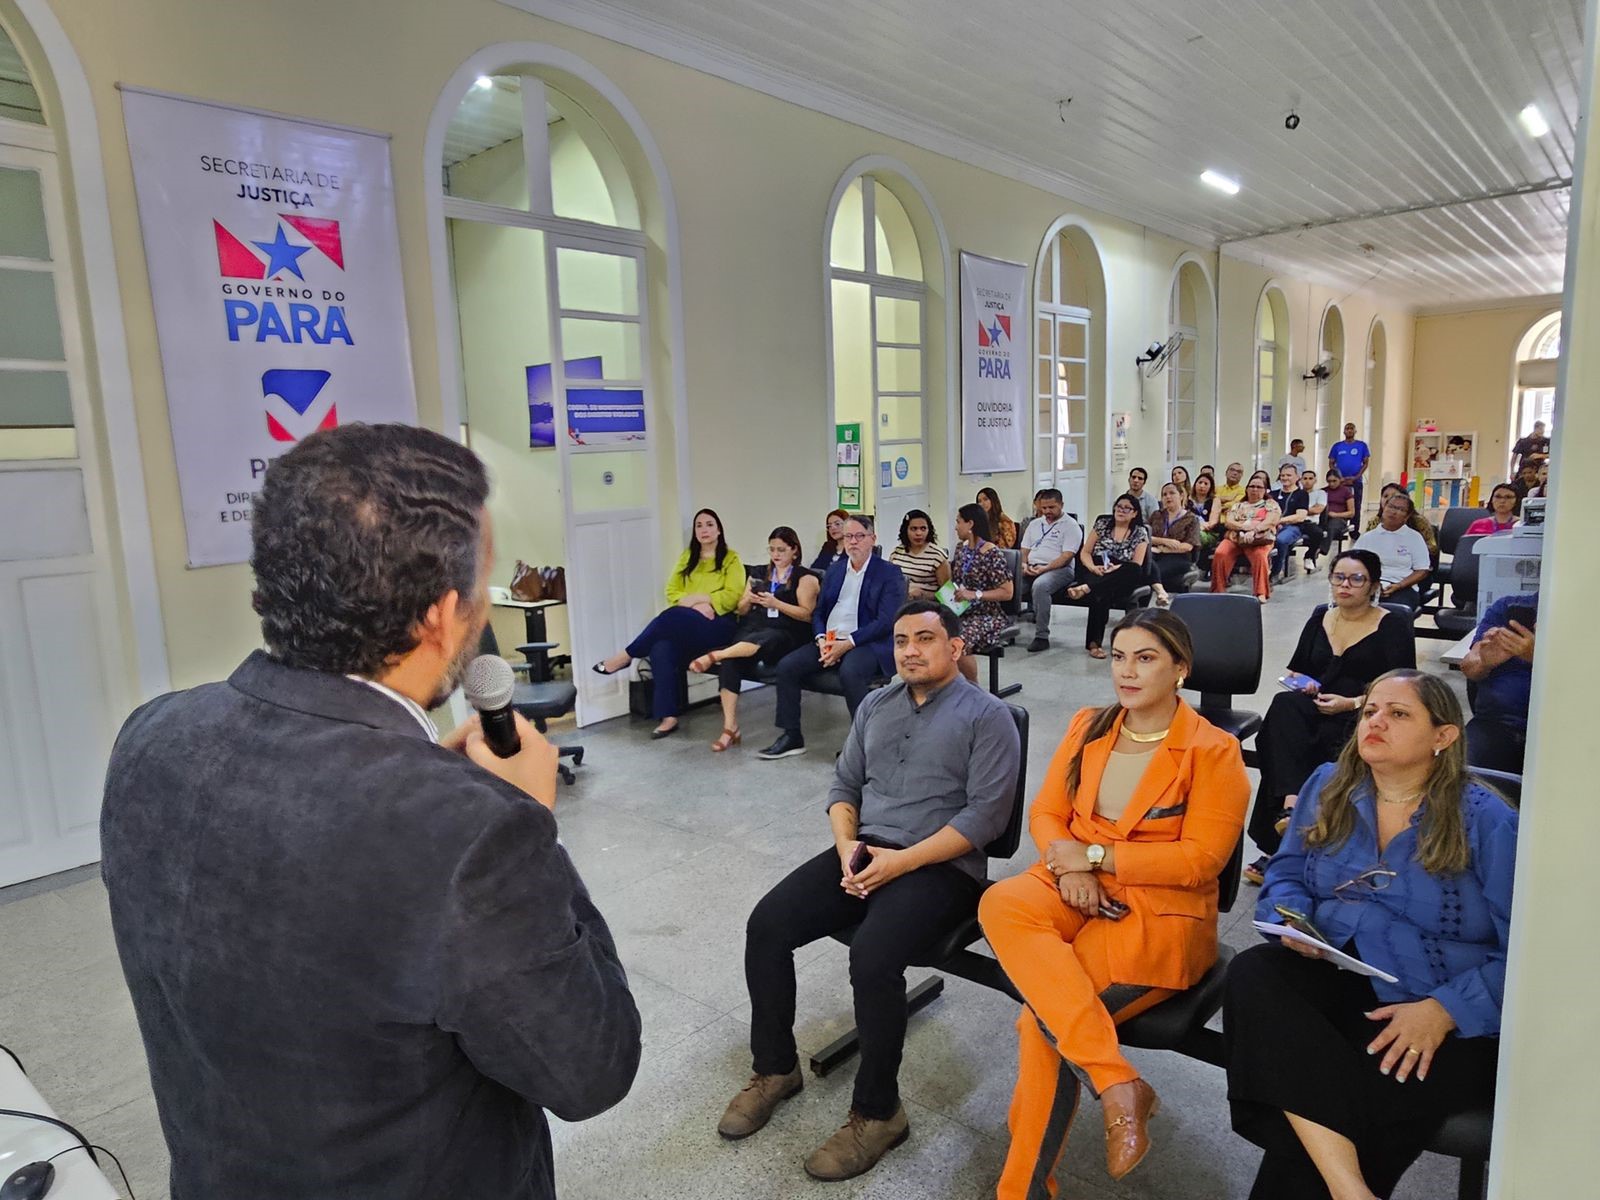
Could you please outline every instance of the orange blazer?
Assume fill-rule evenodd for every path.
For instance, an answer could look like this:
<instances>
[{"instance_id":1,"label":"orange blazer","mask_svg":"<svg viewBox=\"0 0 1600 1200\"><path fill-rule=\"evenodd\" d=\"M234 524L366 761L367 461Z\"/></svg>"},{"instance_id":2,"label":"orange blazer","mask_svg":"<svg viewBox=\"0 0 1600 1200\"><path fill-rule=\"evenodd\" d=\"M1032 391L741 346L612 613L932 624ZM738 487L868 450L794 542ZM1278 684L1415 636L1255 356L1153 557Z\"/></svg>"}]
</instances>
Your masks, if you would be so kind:
<instances>
[{"instance_id":1,"label":"orange blazer","mask_svg":"<svg viewBox=\"0 0 1600 1200\"><path fill-rule=\"evenodd\" d=\"M1042 861L1050 843L1063 838L1112 847L1115 872L1102 877L1105 890L1132 910L1120 921L1095 922L1092 927L1105 938L1114 980L1123 983L1180 990L1196 983L1217 957L1218 878L1241 835L1249 799L1249 785L1238 740L1208 723L1181 699L1167 738L1153 756L1122 818L1114 823L1094 813L1099 784L1123 723L1121 714L1107 735L1085 746L1078 792L1067 795L1065 771L1097 710L1085 708L1076 714L1056 752L1030 813L1030 831L1042 858L1033 870L1054 878Z\"/></svg>"}]
</instances>

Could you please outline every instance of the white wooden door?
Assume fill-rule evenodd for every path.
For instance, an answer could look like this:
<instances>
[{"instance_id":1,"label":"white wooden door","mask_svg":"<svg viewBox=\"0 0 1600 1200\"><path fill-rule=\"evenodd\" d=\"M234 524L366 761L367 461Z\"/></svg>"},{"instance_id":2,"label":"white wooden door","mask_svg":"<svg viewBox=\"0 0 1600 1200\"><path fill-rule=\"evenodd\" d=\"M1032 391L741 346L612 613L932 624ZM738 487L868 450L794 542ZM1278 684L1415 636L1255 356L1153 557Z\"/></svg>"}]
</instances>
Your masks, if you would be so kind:
<instances>
[{"instance_id":1,"label":"white wooden door","mask_svg":"<svg viewBox=\"0 0 1600 1200\"><path fill-rule=\"evenodd\" d=\"M1086 521L1097 514L1088 509L1088 444L1089 312L1084 309L1040 302L1037 321L1036 440L1036 488L1058 488L1063 494L1065 510Z\"/></svg>"},{"instance_id":2,"label":"white wooden door","mask_svg":"<svg viewBox=\"0 0 1600 1200\"><path fill-rule=\"evenodd\" d=\"M122 703L123 678L115 651L114 605L92 427L85 400L83 351L71 281L55 155L41 146L42 131L0 121L0 515L0 746L0 886L95 861L99 857L98 820L106 760Z\"/></svg>"}]
</instances>

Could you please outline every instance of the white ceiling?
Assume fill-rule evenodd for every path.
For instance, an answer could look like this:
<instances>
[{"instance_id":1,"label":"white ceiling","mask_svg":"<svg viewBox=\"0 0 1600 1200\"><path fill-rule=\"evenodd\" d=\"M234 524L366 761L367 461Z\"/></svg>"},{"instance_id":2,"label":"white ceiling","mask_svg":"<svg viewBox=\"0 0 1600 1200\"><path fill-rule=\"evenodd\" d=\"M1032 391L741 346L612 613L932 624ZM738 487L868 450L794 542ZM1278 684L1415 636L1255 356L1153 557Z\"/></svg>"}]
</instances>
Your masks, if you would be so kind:
<instances>
[{"instance_id":1,"label":"white ceiling","mask_svg":"<svg viewBox=\"0 0 1600 1200\"><path fill-rule=\"evenodd\" d=\"M1563 190L1239 242L1262 231L1502 191L1571 175L1578 104L1582 0L1022 0L988 5L952 0L505 0L513 4L995 170L1201 244L1232 243L1227 252L1344 286L1356 286L1381 269L1373 287L1419 306L1443 306L1559 291L1568 193ZM1530 101L1540 105L1554 132L1537 141L1520 129L1515 116ZM1237 177L1244 189L1231 199L1203 186L1197 176L1208 166ZM1303 119L1297 132L1283 128L1291 106Z\"/></svg>"}]
</instances>

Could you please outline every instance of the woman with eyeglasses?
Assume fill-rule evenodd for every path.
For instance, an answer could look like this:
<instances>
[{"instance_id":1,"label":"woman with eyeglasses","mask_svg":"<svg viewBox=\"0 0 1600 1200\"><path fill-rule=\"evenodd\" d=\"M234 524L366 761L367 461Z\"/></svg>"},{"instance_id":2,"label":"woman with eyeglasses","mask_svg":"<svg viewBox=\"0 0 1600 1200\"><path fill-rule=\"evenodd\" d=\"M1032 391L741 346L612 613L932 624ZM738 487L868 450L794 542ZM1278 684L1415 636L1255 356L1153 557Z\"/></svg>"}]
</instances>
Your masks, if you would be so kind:
<instances>
[{"instance_id":1,"label":"woman with eyeglasses","mask_svg":"<svg viewBox=\"0 0 1600 1200\"><path fill-rule=\"evenodd\" d=\"M1387 1197L1446 1117L1492 1104L1505 974L1518 816L1502 796L1467 776L1460 705L1446 682L1423 672L1399 669L1376 679L1364 698L1355 734L1335 762L1320 767L1303 788L1283 845L1268 867L1255 918L1290 925L1392 976L1396 983L1335 968L1320 948L1279 937L1240 953L1230 965L1224 1009L1225 1055L1234 1130L1266 1151L1250 1195L1253 1200L1323 1197L1362 1200Z\"/></svg>"},{"instance_id":2,"label":"woman with eyeglasses","mask_svg":"<svg viewBox=\"0 0 1600 1200\"><path fill-rule=\"evenodd\" d=\"M1271 485L1265 472L1258 471L1250 476L1243 497L1226 514L1223 524L1225 539L1217 545L1212 558L1211 592L1224 593L1234 567L1242 555L1251 567L1253 592L1261 604L1266 604L1270 595L1270 561L1283 511L1267 494Z\"/></svg>"},{"instance_id":3,"label":"woman with eyeglasses","mask_svg":"<svg viewBox=\"0 0 1600 1200\"><path fill-rule=\"evenodd\" d=\"M843 540L844 526L849 515L844 509L834 509L827 514L825 520L825 536L816 556L810 565L810 570L824 576L833 563L847 556Z\"/></svg>"},{"instance_id":4,"label":"woman with eyeglasses","mask_svg":"<svg viewBox=\"0 0 1600 1200\"><path fill-rule=\"evenodd\" d=\"M1515 526L1519 500L1515 490L1508 483L1495 485L1491 492L1488 506L1490 515L1476 519L1467 528L1464 536L1480 536L1510 530Z\"/></svg>"},{"instance_id":5,"label":"woman with eyeglasses","mask_svg":"<svg viewBox=\"0 0 1600 1200\"><path fill-rule=\"evenodd\" d=\"M1369 550L1352 549L1336 554L1329 568L1330 603L1318 607L1306 622L1284 678L1297 685L1274 696L1256 740L1261 776L1248 831L1263 856L1244 868L1244 879L1260 885L1269 856L1276 850L1302 786L1316 768L1337 758L1354 728L1363 695L1374 679L1394 669L1415 667L1415 642L1409 617L1378 605L1381 563Z\"/></svg>"},{"instance_id":6,"label":"woman with eyeglasses","mask_svg":"<svg viewBox=\"0 0 1600 1200\"><path fill-rule=\"evenodd\" d=\"M1078 572L1085 581L1068 588L1068 597L1072 600L1088 599L1088 619L1086 627L1086 648L1091 657L1102 659L1108 657L1101 644L1112 605L1126 605L1135 589L1158 582L1158 577L1146 566L1150 542L1141 504L1133 495L1125 493L1114 502L1111 514L1096 519L1078 555Z\"/></svg>"}]
</instances>

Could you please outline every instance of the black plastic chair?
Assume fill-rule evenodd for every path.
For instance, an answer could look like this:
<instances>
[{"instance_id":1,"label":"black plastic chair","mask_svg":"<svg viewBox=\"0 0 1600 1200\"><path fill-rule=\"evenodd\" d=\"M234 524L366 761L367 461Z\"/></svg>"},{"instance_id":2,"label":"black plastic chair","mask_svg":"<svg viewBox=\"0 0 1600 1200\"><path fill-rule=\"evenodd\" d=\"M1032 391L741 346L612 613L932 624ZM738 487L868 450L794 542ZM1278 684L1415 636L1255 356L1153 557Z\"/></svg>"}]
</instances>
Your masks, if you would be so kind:
<instances>
[{"instance_id":1,"label":"black plastic chair","mask_svg":"<svg viewBox=\"0 0 1600 1200\"><path fill-rule=\"evenodd\" d=\"M969 949L983 938L975 901L971 913L954 925L911 965L957 976L1006 993L1021 999L995 959ZM1011 813L1003 832L984 849L987 858L1008 860L1016 854L1020 845L1026 801L1026 782L1029 740L1029 713L1018 705L1007 704L1020 738L1019 766ZM821 1077L854 1055L860 1045L857 1031L853 1028L809 1059L812 1071ZM943 993L944 979L937 973L907 990L907 1015L920 1010ZM858 925L834 934L835 940L849 945Z\"/></svg>"},{"instance_id":2,"label":"black plastic chair","mask_svg":"<svg viewBox=\"0 0 1600 1200\"><path fill-rule=\"evenodd\" d=\"M541 733L547 732L547 722L575 711L577 688L571 681L546 680L540 681L519 681L514 685L512 708L530 722ZM511 662L512 669L520 674L532 674L539 668L541 657L559 644L550 642L523 643L515 648L528 660L522 663ZM579 744L562 743L558 745L558 773L568 785L575 783L575 773L559 759L571 757L574 765L582 765L585 749ZM497 640L491 625L486 625L480 643L480 654L500 655Z\"/></svg>"},{"instance_id":3,"label":"black plastic chair","mask_svg":"<svg viewBox=\"0 0 1600 1200\"><path fill-rule=\"evenodd\" d=\"M1442 561L1445 556L1453 556L1458 553L1458 546L1468 527L1475 521L1485 516L1492 515L1491 510L1485 508L1458 506L1447 509L1439 522L1436 535Z\"/></svg>"},{"instance_id":4,"label":"black plastic chair","mask_svg":"<svg viewBox=\"0 0 1600 1200\"><path fill-rule=\"evenodd\" d=\"M1477 599L1481 559L1475 552L1475 545L1484 535L1473 535L1460 537L1449 567L1449 579L1452 607L1433 614L1434 622L1438 632L1434 633L1424 630L1422 635L1456 640L1475 629L1478 620Z\"/></svg>"},{"instance_id":5,"label":"black plastic chair","mask_svg":"<svg viewBox=\"0 0 1600 1200\"><path fill-rule=\"evenodd\" d=\"M987 658L989 665L989 677L988 690L997 697L1005 698L1022 691L1022 684L1015 683L1002 687L999 681L999 662L1004 657L1006 647L1013 645L1023 630L1020 618L1026 581L1022 571L1022 556L1020 550L1000 549L1006 557L1012 573L1012 599L1001 604L1002 610L1011 620L1011 624L1002 632L994 645L975 652L976 656Z\"/></svg>"},{"instance_id":6,"label":"black plastic chair","mask_svg":"<svg viewBox=\"0 0 1600 1200\"><path fill-rule=\"evenodd\" d=\"M1264 720L1262 714L1233 707L1234 695L1255 693L1260 685L1264 651L1261 605L1252 595L1191 592L1172 596L1171 612L1184 620L1190 631L1196 657L1185 682L1185 689L1200 692L1199 714L1212 724L1237 738L1242 743L1256 734ZM1244 750L1246 764L1256 766L1254 750Z\"/></svg>"}]
</instances>

